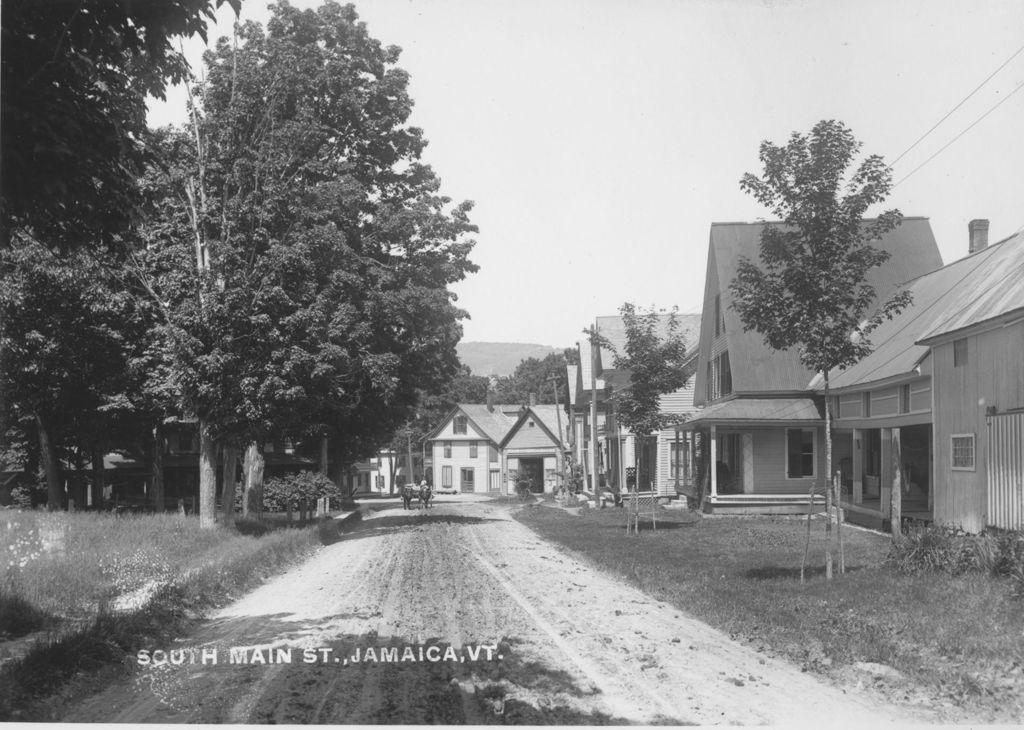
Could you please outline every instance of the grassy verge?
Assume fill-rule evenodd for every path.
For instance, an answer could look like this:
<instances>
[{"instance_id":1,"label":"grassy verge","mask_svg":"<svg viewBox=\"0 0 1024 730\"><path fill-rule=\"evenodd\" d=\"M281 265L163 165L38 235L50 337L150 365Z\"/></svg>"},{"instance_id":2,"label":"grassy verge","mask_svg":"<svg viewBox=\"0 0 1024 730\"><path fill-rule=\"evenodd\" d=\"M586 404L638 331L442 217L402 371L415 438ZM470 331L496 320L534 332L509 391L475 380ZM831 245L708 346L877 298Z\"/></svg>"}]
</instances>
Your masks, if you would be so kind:
<instances>
[{"instance_id":1,"label":"grassy verge","mask_svg":"<svg viewBox=\"0 0 1024 730\"><path fill-rule=\"evenodd\" d=\"M202 531L196 519L165 515L130 515L14 513L0 517L8 529L0 534L6 561L0 619L12 619L0 631L12 636L24 631L24 616L39 614L49 631L21 657L0 666L0 719L37 719L41 699L50 696L72 678L119 662L141 645L168 640L181 633L207 609L227 603L320 545L316 527L271 530L257 537L224 527ZM3 613L8 604L17 609Z\"/></svg>"},{"instance_id":2,"label":"grassy verge","mask_svg":"<svg viewBox=\"0 0 1024 730\"><path fill-rule=\"evenodd\" d=\"M798 573L806 534L803 520L761 517L702 519L688 512L663 511L656 530L627 537L620 509L583 511L578 518L556 509L530 508L519 511L519 519L544 537L584 555L590 562L625 578L652 595L757 648L787 658L847 686L870 685L894 699L938 705L952 719L1020 722L1024 717L1024 604L1013 598L1013 581L976 573L956 575L932 572L908 575L885 563L890 544L885 537L862 530L845 529L847 573L830 582L824 579L824 524L813 522L810 580L801 585ZM879 676L854 668L861 662L884 665L901 673Z\"/></svg>"}]
</instances>

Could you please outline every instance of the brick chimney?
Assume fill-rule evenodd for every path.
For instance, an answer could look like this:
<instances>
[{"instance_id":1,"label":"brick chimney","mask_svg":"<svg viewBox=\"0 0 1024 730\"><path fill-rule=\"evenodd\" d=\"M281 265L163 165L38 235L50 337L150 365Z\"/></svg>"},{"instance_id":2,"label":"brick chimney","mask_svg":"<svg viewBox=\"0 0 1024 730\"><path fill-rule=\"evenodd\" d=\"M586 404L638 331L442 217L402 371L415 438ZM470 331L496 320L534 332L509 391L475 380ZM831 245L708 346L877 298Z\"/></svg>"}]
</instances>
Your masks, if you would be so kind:
<instances>
[{"instance_id":1,"label":"brick chimney","mask_svg":"<svg viewBox=\"0 0 1024 730\"><path fill-rule=\"evenodd\" d=\"M529 404L531 408L537 405L537 394L532 391L529 395Z\"/></svg>"},{"instance_id":2,"label":"brick chimney","mask_svg":"<svg viewBox=\"0 0 1024 730\"><path fill-rule=\"evenodd\" d=\"M488 390L486 396L486 402L487 408L489 412L494 412L494 395L493 391Z\"/></svg>"},{"instance_id":3,"label":"brick chimney","mask_svg":"<svg viewBox=\"0 0 1024 730\"><path fill-rule=\"evenodd\" d=\"M974 219L969 222L969 253L974 253L987 247L988 243L988 237L989 221L986 219Z\"/></svg>"}]
</instances>

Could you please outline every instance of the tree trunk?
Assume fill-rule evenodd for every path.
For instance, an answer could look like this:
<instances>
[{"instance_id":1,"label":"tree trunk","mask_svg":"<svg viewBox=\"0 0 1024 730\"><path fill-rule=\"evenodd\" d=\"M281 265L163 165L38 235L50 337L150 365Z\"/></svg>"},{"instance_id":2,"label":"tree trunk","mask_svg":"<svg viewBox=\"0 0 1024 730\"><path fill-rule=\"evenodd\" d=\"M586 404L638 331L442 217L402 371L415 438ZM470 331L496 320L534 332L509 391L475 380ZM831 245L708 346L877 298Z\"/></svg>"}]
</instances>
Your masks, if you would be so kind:
<instances>
[{"instance_id":1,"label":"tree trunk","mask_svg":"<svg viewBox=\"0 0 1024 730\"><path fill-rule=\"evenodd\" d=\"M62 509L64 505L64 496L61 481L61 473L60 466L55 449L52 443L46 421L38 412L35 417L37 428L40 450L40 458L43 467L47 485L47 510L52 511L57 511Z\"/></svg>"},{"instance_id":2,"label":"tree trunk","mask_svg":"<svg viewBox=\"0 0 1024 730\"><path fill-rule=\"evenodd\" d=\"M92 450L92 478L91 482L92 498L92 504L95 506L102 504L103 494L105 486L105 470L102 450L95 446Z\"/></svg>"},{"instance_id":3,"label":"tree trunk","mask_svg":"<svg viewBox=\"0 0 1024 730\"><path fill-rule=\"evenodd\" d=\"M162 426L158 423L153 429L153 440L151 464L151 474L152 484L151 495L155 509L159 513L164 511L165 488L163 468L164 438Z\"/></svg>"},{"instance_id":4,"label":"tree trunk","mask_svg":"<svg viewBox=\"0 0 1024 730\"><path fill-rule=\"evenodd\" d=\"M199 505L200 527L210 529L216 525L216 513L215 509L216 497L216 468L217 446L211 435L207 422L200 418L199 425L200 459L199 470Z\"/></svg>"},{"instance_id":5,"label":"tree trunk","mask_svg":"<svg viewBox=\"0 0 1024 730\"><path fill-rule=\"evenodd\" d=\"M826 473L825 477L826 485L826 579L831 580L833 576L832 531L832 508L838 505L837 495L834 494L834 483L831 477L832 471L832 443L830 401L828 370L823 372L824 378L825 433L826 451Z\"/></svg>"},{"instance_id":6,"label":"tree trunk","mask_svg":"<svg viewBox=\"0 0 1024 730\"><path fill-rule=\"evenodd\" d=\"M237 460L237 448L230 446L224 446L223 451L222 480L222 508L225 524L231 525L234 521L235 507Z\"/></svg>"},{"instance_id":7,"label":"tree trunk","mask_svg":"<svg viewBox=\"0 0 1024 730\"><path fill-rule=\"evenodd\" d=\"M898 544L902 538L902 498L903 480L901 448L901 434L898 428L893 428L892 433L892 446L891 453L892 465L891 512L890 517L891 525L891 533L893 542Z\"/></svg>"},{"instance_id":8,"label":"tree trunk","mask_svg":"<svg viewBox=\"0 0 1024 730\"><path fill-rule=\"evenodd\" d=\"M328 437L325 435L321 437L319 460L319 472L325 476L328 476L329 460L328 454L329 452L329 446Z\"/></svg>"},{"instance_id":9,"label":"tree trunk","mask_svg":"<svg viewBox=\"0 0 1024 730\"><path fill-rule=\"evenodd\" d=\"M243 496L243 517L258 517L262 514L263 483L265 464L262 450L257 443L253 441L246 449L243 468L245 475L245 480Z\"/></svg>"}]
</instances>

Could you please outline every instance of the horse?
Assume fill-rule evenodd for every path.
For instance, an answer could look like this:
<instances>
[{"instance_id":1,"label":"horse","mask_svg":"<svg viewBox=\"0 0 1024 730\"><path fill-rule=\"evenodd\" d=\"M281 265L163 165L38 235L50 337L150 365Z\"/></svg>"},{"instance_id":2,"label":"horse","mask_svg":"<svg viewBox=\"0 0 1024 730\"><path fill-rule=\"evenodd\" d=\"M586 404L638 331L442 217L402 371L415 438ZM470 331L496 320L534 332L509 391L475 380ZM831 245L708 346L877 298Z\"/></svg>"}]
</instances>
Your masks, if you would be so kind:
<instances>
[{"instance_id":1,"label":"horse","mask_svg":"<svg viewBox=\"0 0 1024 730\"><path fill-rule=\"evenodd\" d=\"M412 509L412 500L416 497L415 485L407 484L401 488L401 494L403 502L403 508L407 510Z\"/></svg>"},{"instance_id":2,"label":"horse","mask_svg":"<svg viewBox=\"0 0 1024 730\"><path fill-rule=\"evenodd\" d=\"M419 500L425 509L429 509L431 498L432 500L432 487L424 483L419 487Z\"/></svg>"}]
</instances>

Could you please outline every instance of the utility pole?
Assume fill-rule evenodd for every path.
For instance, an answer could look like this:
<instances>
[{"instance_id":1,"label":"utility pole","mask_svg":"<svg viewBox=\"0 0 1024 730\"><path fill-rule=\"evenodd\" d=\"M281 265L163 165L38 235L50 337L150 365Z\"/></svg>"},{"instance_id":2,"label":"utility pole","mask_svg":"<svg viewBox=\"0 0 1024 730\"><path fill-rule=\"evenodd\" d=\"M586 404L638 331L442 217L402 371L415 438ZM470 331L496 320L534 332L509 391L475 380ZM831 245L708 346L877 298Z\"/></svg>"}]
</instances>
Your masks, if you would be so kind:
<instances>
[{"instance_id":1,"label":"utility pole","mask_svg":"<svg viewBox=\"0 0 1024 730\"><path fill-rule=\"evenodd\" d=\"M411 428L407 427L406 429L407 441L407 483L415 483L413 468L413 463L411 447Z\"/></svg>"},{"instance_id":2,"label":"utility pole","mask_svg":"<svg viewBox=\"0 0 1024 730\"><path fill-rule=\"evenodd\" d=\"M590 460L591 486L596 496L599 492L597 437L597 388L596 383L597 377L596 373L598 365L598 340L599 332L596 323L590 332L591 382L591 405L590 410L591 414L590 435Z\"/></svg>"}]
</instances>

